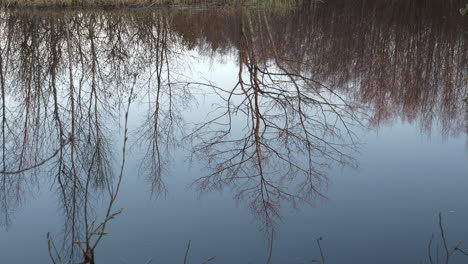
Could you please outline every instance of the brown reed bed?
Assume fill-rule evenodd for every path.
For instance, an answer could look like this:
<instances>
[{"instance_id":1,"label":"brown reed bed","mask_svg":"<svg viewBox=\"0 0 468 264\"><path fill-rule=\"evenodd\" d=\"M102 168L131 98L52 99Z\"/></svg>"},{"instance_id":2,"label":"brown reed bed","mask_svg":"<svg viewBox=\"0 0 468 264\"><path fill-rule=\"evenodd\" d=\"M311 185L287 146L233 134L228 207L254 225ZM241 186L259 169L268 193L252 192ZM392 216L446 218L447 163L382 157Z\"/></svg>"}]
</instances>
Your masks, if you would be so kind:
<instances>
[{"instance_id":1,"label":"brown reed bed","mask_svg":"<svg viewBox=\"0 0 468 264\"><path fill-rule=\"evenodd\" d=\"M0 0L0 6L8 8L152 8L175 7L180 7L189 6L210 7L217 6L221 7L226 6L250 6L284 8L288 8L302 4L305 2L310 2L315 0Z\"/></svg>"}]
</instances>

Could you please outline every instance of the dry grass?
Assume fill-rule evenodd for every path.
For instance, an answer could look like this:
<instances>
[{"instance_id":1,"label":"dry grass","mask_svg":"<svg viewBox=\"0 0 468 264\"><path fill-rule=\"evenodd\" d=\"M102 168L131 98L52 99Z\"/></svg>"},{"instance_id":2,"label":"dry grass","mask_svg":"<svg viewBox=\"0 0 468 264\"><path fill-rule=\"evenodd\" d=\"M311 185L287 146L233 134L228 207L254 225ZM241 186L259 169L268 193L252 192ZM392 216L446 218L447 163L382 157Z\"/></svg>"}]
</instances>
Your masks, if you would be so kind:
<instances>
[{"instance_id":1,"label":"dry grass","mask_svg":"<svg viewBox=\"0 0 468 264\"><path fill-rule=\"evenodd\" d=\"M135 7L152 8L174 6L191 6L195 5L200 6L227 6L240 5L251 6L274 7L290 7L295 6L305 1L312 1L310 0L0 0L0 6L11 8L34 8L57 7L80 7L123 8L137 8Z\"/></svg>"}]
</instances>

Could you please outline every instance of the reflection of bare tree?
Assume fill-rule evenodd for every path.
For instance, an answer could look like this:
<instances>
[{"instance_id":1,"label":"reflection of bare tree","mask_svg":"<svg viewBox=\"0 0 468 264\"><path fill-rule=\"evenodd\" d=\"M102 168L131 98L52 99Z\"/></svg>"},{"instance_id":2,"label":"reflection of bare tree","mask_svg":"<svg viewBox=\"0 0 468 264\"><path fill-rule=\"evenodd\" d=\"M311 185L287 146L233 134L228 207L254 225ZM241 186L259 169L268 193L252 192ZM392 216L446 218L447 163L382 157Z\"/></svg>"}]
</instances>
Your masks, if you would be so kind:
<instances>
[{"instance_id":1,"label":"reflection of bare tree","mask_svg":"<svg viewBox=\"0 0 468 264\"><path fill-rule=\"evenodd\" d=\"M251 208L264 222L266 230L270 231L276 218L281 218L279 208L283 201L287 201L295 205L299 202L311 202L318 196L322 196L320 190L327 178L324 169L335 163L355 166L352 154L356 147L355 136L352 129L360 124L354 108L340 96L324 86L319 84L296 68L279 54L265 13L242 10L241 30L242 34L239 55L238 83L231 89L213 87L226 103L220 106L218 115L198 127L190 137L196 143L194 152L206 161L212 173L197 180L197 185L201 190L220 189L226 186L236 186L236 198L248 200ZM272 60L260 62L257 51L270 49ZM256 24L252 23L251 14L259 17ZM259 34L266 31L266 39L261 39Z\"/></svg>"},{"instance_id":2,"label":"reflection of bare tree","mask_svg":"<svg viewBox=\"0 0 468 264\"><path fill-rule=\"evenodd\" d=\"M141 170L152 169L148 172L155 194L162 188L161 172L170 147L175 142L181 123L179 109L190 97L187 84L179 81L178 75L169 72L169 65L173 70L177 67L170 55L178 40L170 31L168 16L141 15L135 20L123 17L120 13L113 15L95 12L72 15L55 12L54 16L36 13L8 12L0 21L1 32L0 59L2 99L2 152L1 184L2 212L7 225L9 213L17 206L30 180L36 179L35 175L47 176L41 172L48 172L51 176L60 198L65 218L63 245L59 245L52 258L59 256L64 260L84 257L88 261L94 259L94 250L105 232L106 224L115 213L111 211L118 192L113 180L112 157L112 125L117 128L117 118L124 103L122 98L138 96L129 95L130 87L140 94L148 93L150 113L142 128L141 143L150 142L149 156ZM91 221L103 213L94 210L94 201L103 197L110 197L111 202L101 224ZM17 50L10 47L22 47Z\"/></svg>"},{"instance_id":3,"label":"reflection of bare tree","mask_svg":"<svg viewBox=\"0 0 468 264\"><path fill-rule=\"evenodd\" d=\"M2 102L1 106L2 106L1 112L2 142L2 158L1 163L2 161L1 171L6 171L6 140L7 126L6 113L5 90L4 67L3 56L3 52L4 48L0 45L0 83ZM10 221L9 219L10 209L8 205L9 196L7 192L9 184L7 182L7 178L6 174L2 173L0 198L1 200L1 209L4 216L0 221L2 223L6 226L8 226Z\"/></svg>"},{"instance_id":4,"label":"reflection of bare tree","mask_svg":"<svg viewBox=\"0 0 468 264\"><path fill-rule=\"evenodd\" d=\"M78 16L71 19L66 16L50 18L9 13L8 17L1 21L4 28L1 45L6 45L6 49L2 47L2 105L4 110L2 116L2 179L4 188L1 193L6 218L11 210L11 204L17 204L31 181L37 179L36 175L46 175L38 172L48 172L54 177L48 181L56 182L65 217L64 233L70 242L81 238L81 230L86 227L93 214L88 207L89 202L101 195L95 191L109 188L112 176L111 163L112 152L110 147L108 126L115 108L112 98L105 97L109 92L103 84L118 84L125 81L121 78L107 77L105 73L113 68L103 70L94 40L102 41L93 31L100 29L95 20ZM64 246L73 257L75 245L67 242Z\"/></svg>"},{"instance_id":5,"label":"reflection of bare tree","mask_svg":"<svg viewBox=\"0 0 468 264\"><path fill-rule=\"evenodd\" d=\"M51 149L44 151L43 147L45 143L54 146L53 139L43 135L48 131L48 127L41 122L47 117L47 111L44 111L44 105L48 103L44 100L47 96L47 92L41 89L41 79L43 75L43 62L38 53L39 32L35 32L36 28L32 24L18 22L13 20L2 21L2 26L6 29L2 34L5 40L0 44L1 55L0 72L2 99L2 149L1 153L2 159L2 188L0 194L2 198L2 210L5 214L4 222L7 226L9 214L22 200L22 194L29 185L36 180L35 174L27 174L28 168L34 168L49 157L54 150ZM10 90L13 85L18 90ZM15 60L10 56L15 53Z\"/></svg>"},{"instance_id":6,"label":"reflection of bare tree","mask_svg":"<svg viewBox=\"0 0 468 264\"><path fill-rule=\"evenodd\" d=\"M13 11L0 13L0 84L1 96L0 201L1 223L8 225L11 214L22 201L25 192L49 174L56 190L66 219L64 252L73 251L72 256L85 252L93 255L93 244L76 244L71 241L91 241L92 221L101 214L93 209L93 202L103 197L115 197L114 186L112 134L131 87L135 89L133 96L147 98L148 110L139 129L139 142L147 148L140 172L146 174L156 195L164 192L164 177L172 148L182 133L182 111L191 99L191 86L184 79L183 72L187 65L180 53L196 47L204 55L236 53L238 60L237 85L228 88L211 86L222 101L209 120L196 128L190 136L195 146L194 153L205 160L212 173L196 181L201 190L221 189L228 185L236 189L237 198L247 200L255 214L263 220L269 232L281 215L280 204L310 202L323 195L321 191L327 181L326 171L333 164L356 166L352 155L357 147L353 130L361 126L359 109L350 98L370 107L371 124L376 125L399 118L411 121L418 120L425 131L438 119L445 134L456 135L463 131L465 105L460 98L466 98L466 58L463 54L467 43L460 33L465 22L452 18L444 22L447 6L426 6L414 14L408 13L411 8L397 4L383 8L377 3L362 0L359 4L331 0L308 11L290 10L279 13L228 9L219 10L125 13L116 12L36 13ZM114 213L108 210L104 220ZM97 232L105 231L102 224ZM322 85L317 79L331 86Z\"/></svg>"},{"instance_id":7,"label":"reflection of bare tree","mask_svg":"<svg viewBox=\"0 0 468 264\"><path fill-rule=\"evenodd\" d=\"M284 22L280 20L274 21L275 37L279 43L284 43L282 50L286 57L300 59L311 73L324 82L332 84L334 88L348 91L349 95L370 106L371 123L376 126L399 119L409 122L419 122L422 132L430 132L433 126L438 125L438 129L445 135L459 135L462 122L459 114L462 108L458 99L463 93L466 82L467 63L465 54L466 40L463 35L463 30L466 26L466 20L451 14L458 1L432 1L430 5L424 5L417 1L403 2L386 5L373 1L359 1L351 3L335 0L319 6L311 15L298 15L295 20ZM301 49L290 49L299 45L303 45ZM288 23L280 27L280 23Z\"/></svg>"},{"instance_id":8,"label":"reflection of bare tree","mask_svg":"<svg viewBox=\"0 0 468 264\"><path fill-rule=\"evenodd\" d=\"M182 123L179 106L184 104L190 95L189 90L173 82L174 77L172 70L177 67L176 63L177 59L171 51L175 41L175 37L170 29L169 22L170 18L166 16L158 16L146 22L142 30L141 35L144 40L145 48L151 55L148 59L148 62L151 67L148 80L143 84L147 86L148 110L148 115L145 116L145 120L140 128L140 133L139 144L148 146L147 147L140 169L141 174L146 174L151 184L151 192L156 196L167 191L163 180L163 176L167 171L167 167L170 157L170 151L173 146L177 144L177 134L181 129L180 125Z\"/></svg>"},{"instance_id":9,"label":"reflection of bare tree","mask_svg":"<svg viewBox=\"0 0 468 264\"><path fill-rule=\"evenodd\" d=\"M464 31L468 21L458 14L454 14L454 7L464 5L462 0L435 0L429 5L419 1L400 2L389 5L382 2L362 0L355 2L332 0L317 4L314 8L306 10L292 10L281 13L267 12L272 37L275 41L278 53L297 68L309 73L317 80L328 84L335 90L341 90L348 97L368 105L371 125L376 126L401 119L408 122L418 122L422 132L429 133L434 126L446 136L456 136L463 132L463 105L460 99L466 91L467 83L466 74L468 67L466 52L467 43ZM240 19L236 12L230 9L216 12L208 10L202 13L176 14L175 30L192 46L199 46L200 52L224 54L233 47L240 48L238 43L240 29L236 22ZM273 54L268 50L257 50L258 60L263 62L273 58ZM260 39L268 39L266 30L258 32ZM263 19L253 16L253 24L259 23ZM217 35L213 32L224 32Z\"/></svg>"}]
</instances>

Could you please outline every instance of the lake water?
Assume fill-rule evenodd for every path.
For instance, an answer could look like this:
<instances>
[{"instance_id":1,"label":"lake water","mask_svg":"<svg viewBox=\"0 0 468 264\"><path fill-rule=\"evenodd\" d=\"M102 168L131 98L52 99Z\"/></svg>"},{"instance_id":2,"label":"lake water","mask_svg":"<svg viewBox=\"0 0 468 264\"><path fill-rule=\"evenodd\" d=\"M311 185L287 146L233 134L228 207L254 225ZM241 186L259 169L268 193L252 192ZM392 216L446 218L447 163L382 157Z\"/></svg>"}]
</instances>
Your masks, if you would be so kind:
<instances>
[{"instance_id":1,"label":"lake water","mask_svg":"<svg viewBox=\"0 0 468 264\"><path fill-rule=\"evenodd\" d=\"M96 263L277 263L468 263L468 101L468 19L458 11L465 1L358 1L330 0L300 8L185 8L107 11L0 10L0 126L0 254L2 263L80 263L92 247Z\"/></svg>"}]
</instances>

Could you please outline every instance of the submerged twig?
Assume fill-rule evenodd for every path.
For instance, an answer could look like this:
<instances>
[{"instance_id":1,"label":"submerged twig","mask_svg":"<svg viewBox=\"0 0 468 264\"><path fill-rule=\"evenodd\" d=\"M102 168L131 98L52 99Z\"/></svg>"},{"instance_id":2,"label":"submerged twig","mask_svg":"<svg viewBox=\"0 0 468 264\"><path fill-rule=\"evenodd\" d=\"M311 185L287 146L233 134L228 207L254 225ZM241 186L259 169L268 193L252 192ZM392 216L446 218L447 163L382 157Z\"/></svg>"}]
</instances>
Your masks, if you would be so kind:
<instances>
[{"instance_id":1,"label":"submerged twig","mask_svg":"<svg viewBox=\"0 0 468 264\"><path fill-rule=\"evenodd\" d=\"M318 247L320 251L321 259L321 264L325 264L325 258L324 253L321 246L321 242L319 241L323 240L323 237L320 237L316 239Z\"/></svg>"},{"instance_id":2,"label":"submerged twig","mask_svg":"<svg viewBox=\"0 0 468 264\"><path fill-rule=\"evenodd\" d=\"M189 240L188 243L184 258L184 264L187 264L188 256L191 245L191 240Z\"/></svg>"}]
</instances>

